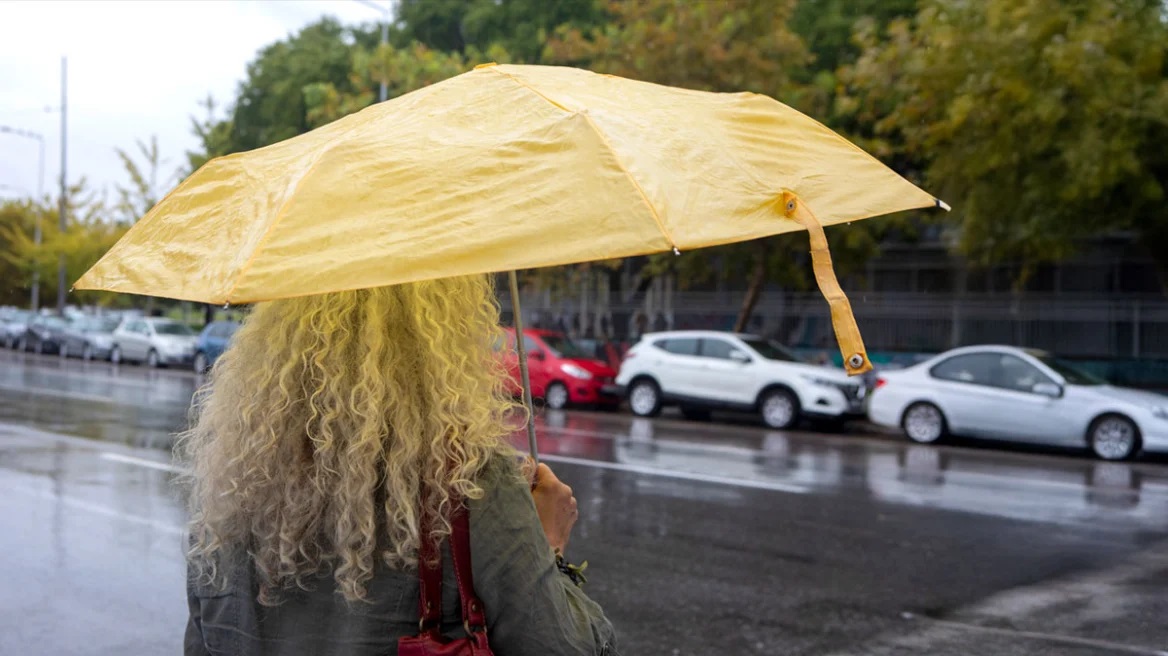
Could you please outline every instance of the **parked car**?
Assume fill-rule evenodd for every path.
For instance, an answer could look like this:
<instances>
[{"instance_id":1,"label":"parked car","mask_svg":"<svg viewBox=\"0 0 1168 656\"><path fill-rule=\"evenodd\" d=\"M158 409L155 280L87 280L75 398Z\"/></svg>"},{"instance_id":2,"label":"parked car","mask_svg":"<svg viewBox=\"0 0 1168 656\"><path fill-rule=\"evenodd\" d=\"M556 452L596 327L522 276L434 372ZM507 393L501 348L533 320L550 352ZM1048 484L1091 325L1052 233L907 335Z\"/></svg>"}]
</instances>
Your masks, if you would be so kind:
<instances>
[{"instance_id":1,"label":"parked car","mask_svg":"<svg viewBox=\"0 0 1168 656\"><path fill-rule=\"evenodd\" d=\"M1115 387L1045 352L1004 346L976 346L952 350L910 368L881 374L870 400L869 417L874 423L888 427L899 427L911 441L930 444L950 435L1064 446L1089 447L1099 459L1124 460L1141 451L1168 451L1168 397L1153 393Z\"/></svg>"},{"instance_id":2,"label":"parked car","mask_svg":"<svg viewBox=\"0 0 1168 656\"><path fill-rule=\"evenodd\" d=\"M193 362L193 370L197 373L204 373L210 369L214 363L227 347L230 339L238 329L240 324L232 321L218 321L207 324L198 336Z\"/></svg>"},{"instance_id":3,"label":"parked car","mask_svg":"<svg viewBox=\"0 0 1168 656\"><path fill-rule=\"evenodd\" d=\"M151 368L172 365L191 365L194 358L197 335L185 324L165 318L131 318L123 321L113 333L110 360L116 364L127 361L144 363Z\"/></svg>"},{"instance_id":4,"label":"parked car","mask_svg":"<svg viewBox=\"0 0 1168 656\"><path fill-rule=\"evenodd\" d=\"M585 404L614 408L620 404L619 389L614 385L615 370L582 350L564 334L546 330L528 329L524 331L526 352L533 397L543 399L549 408L560 409L572 404ZM511 387L516 394L521 392L520 374L515 346L515 331L506 328L508 343L503 360L511 376Z\"/></svg>"},{"instance_id":5,"label":"parked car","mask_svg":"<svg viewBox=\"0 0 1168 656\"><path fill-rule=\"evenodd\" d=\"M42 315L34 317L28 324L24 334L17 345L18 349L24 351L32 351L36 353L58 353L68 325L64 319L53 315Z\"/></svg>"},{"instance_id":6,"label":"parked car","mask_svg":"<svg viewBox=\"0 0 1168 656\"><path fill-rule=\"evenodd\" d=\"M15 349L19 346L27 330L29 322L34 318L33 312L22 310L11 310L0 318L0 339L6 348Z\"/></svg>"},{"instance_id":7,"label":"parked car","mask_svg":"<svg viewBox=\"0 0 1168 656\"><path fill-rule=\"evenodd\" d=\"M113 344L113 333L120 324L118 319L110 317L82 317L69 323L64 333L63 343L60 352L63 357L79 357L84 360L109 360Z\"/></svg>"},{"instance_id":8,"label":"parked car","mask_svg":"<svg viewBox=\"0 0 1168 656\"><path fill-rule=\"evenodd\" d=\"M711 331L676 331L647 334L627 352L616 382L626 388L631 410L638 416L656 416L665 405L678 404L684 416L693 419L707 419L711 410L720 409L759 413L768 427L779 429L794 427L803 417L841 421L863 416L864 388L858 380L850 379L842 369L804 363L781 344L755 336Z\"/></svg>"}]
</instances>

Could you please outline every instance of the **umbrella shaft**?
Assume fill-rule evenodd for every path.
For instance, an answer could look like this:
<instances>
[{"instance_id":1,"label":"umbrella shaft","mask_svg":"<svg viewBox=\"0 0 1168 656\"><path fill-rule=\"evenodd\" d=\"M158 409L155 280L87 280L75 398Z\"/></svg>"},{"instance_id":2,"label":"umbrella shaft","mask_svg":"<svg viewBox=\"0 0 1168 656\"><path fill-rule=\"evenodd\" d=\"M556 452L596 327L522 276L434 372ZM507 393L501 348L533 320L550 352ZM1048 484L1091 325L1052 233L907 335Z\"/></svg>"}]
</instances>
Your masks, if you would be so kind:
<instances>
[{"instance_id":1,"label":"umbrella shaft","mask_svg":"<svg viewBox=\"0 0 1168 656\"><path fill-rule=\"evenodd\" d=\"M513 321L516 339L517 356L521 376L523 400L527 413L526 426L531 456L538 465L538 455L534 419L534 413L523 326L519 295L519 288L516 271L512 270L509 274L510 291L512 303Z\"/></svg>"}]
</instances>

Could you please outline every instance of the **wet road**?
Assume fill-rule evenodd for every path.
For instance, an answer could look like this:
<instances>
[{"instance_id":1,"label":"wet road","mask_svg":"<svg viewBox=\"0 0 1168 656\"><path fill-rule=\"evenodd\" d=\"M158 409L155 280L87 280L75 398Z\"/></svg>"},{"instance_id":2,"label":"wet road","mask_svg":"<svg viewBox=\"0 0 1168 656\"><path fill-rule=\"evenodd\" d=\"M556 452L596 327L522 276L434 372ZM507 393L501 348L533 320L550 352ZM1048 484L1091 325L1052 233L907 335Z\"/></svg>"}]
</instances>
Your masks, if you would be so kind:
<instances>
[{"instance_id":1,"label":"wet road","mask_svg":"<svg viewBox=\"0 0 1168 656\"><path fill-rule=\"evenodd\" d=\"M619 627L624 654L1006 654L1167 654L1168 635L1161 618L1168 609L1168 467L1161 462L1099 463L1077 454L1004 451L977 445L920 448L881 436L768 431L754 426L639 420L620 414L569 412L540 417L540 447L580 499L581 515L570 556L590 561L588 589ZM0 352L0 543L8 566L0 590L0 654L177 654L185 617L182 558L183 514L171 488L170 435L182 427L196 378L184 372L161 372Z\"/></svg>"}]
</instances>

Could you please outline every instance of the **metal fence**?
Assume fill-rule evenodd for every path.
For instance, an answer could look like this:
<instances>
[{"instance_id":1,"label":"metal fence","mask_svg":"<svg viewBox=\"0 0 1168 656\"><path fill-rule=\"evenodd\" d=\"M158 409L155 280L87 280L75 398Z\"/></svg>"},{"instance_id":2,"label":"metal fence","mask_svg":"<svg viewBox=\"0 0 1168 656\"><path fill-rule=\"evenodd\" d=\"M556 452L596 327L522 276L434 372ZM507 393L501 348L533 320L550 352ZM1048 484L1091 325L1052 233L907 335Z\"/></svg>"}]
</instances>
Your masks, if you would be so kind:
<instances>
[{"instance_id":1,"label":"metal fence","mask_svg":"<svg viewBox=\"0 0 1168 656\"><path fill-rule=\"evenodd\" d=\"M852 292L849 298L868 347L871 351L936 352L962 345L992 343L1042 348L1069 357L1103 359L1168 358L1168 298L1124 299L1062 295L1013 297L1008 295L929 296L923 294ZM635 299L608 298L606 293L557 297L545 292L522 296L525 318L533 325L562 330L576 336L626 340L648 331L672 329L733 329L743 293L675 292L657 285ZM794 347L832 349L834 342L828 305L818 293L763 293L748 331L774 337ZM505 293L500 299L506 315L510 313L510 299Z\"/></svg>"}]
</instances>

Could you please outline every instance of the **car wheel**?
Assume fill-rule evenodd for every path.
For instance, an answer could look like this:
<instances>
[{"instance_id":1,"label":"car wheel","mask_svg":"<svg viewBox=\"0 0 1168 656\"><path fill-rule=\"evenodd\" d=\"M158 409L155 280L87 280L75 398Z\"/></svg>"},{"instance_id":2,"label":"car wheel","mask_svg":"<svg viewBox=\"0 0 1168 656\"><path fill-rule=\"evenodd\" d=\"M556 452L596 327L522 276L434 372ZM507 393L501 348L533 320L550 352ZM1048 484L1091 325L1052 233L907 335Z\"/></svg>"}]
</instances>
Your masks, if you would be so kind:
<instances>
[{"instance_id":1,"label":"car wheel","mask_svg":"<svg viewBox=\"0 0 1168 656\"><path fill-rule=\"evenodd\" d=\"M569 392L567 388L564 384L557 382L553 382L547 388L545 392L545 402L548 408L559 410L565 408L569 402Z\"/></svg>"},{"instance_id":2,"label":"car wheel","mask_svg":"<svg viewBox=\"0 0 1168 656\"><path fill-rule=\"evenodd\" d=\"M1095 420L1089 430L1089 442L1092 450L1097 457L1104 460L1114 461L1130 459L1140 448L1140 439L1138 430L1132 421L1120 415L1106 415Z\"/></svg>"},{"instance_id":3,"label":"car wheel","mask_svg":"<svg viewBox=\"0 0 1168 656\"><path fill-rule=\"evenodd\" d=\"M682 415L685 419L693 421L709 421L711 417L711 412L708 410L691 406L682 405L680 409Z\"/></svg>"},{"instance_id":4,"label":"car wheel","mask_svg":"<svg viewBox=\"0 0 1168 656\"><path fill-rule=\"evenodd\" d=\"M38 339L34 348L35 352L39 355L43 355L46 351L44 341L40 339Z\"/></svg>"},{"instance_id":5,"label":"car wheel","mask_svg":"<svg viewBox=\"0 0 1168 656\"><path fill-rule=\"evenodd\" d=\"M93 358L93 352L91 344L85 344L83 347L81 356L84 361L91 361Z\"/></svg>"},{"instance_id":6,"label":"car wheel","mask_svg":"<svg viewBox=\"0 0 1168 656\"><path fill-rule=\"evenodd\" d=\"M939 408L930 403L922 402L911 405L906 411L902 420L902 428L906 436L914 442L924 444L935 443L945 435L947 428L947 424L943 414Z\"/></svg>"},{"instance_id":7,"label":"car wheel","mask_svg":"<svg viewBox=\"0 0 1168 656\"><path fill-rule=\"evenodd\" d=\"M155 350L151 349L148 353L146 359L146 365L151 369L158 368L160 363L158 354Z\"/></svg>"},{"instance_id":8,"label":"car wheel","mask_svg":"<svg viewBox=\"0 0 1168 656\"><path fill-rule=\"evenodd\" d=\"M116 345L112 347L110 355L110 362L114 364L114 365L118 365L122 363L122 354L121 350L119 346Z\"/></svg>"},{"instance_id":9,"label":"car wheel","mask_svg":"<svg viewBox=\"0 0 1168 656\"><path fill-rule=\"evenodd\" d=\"M209 368L206 355L201 352L197 352L194 358L193 365L193 371L197 374L205 374Z\"/></svg>"},{"instance_id":10,"label":"car wheel","mask_svg":"<svg viewBox=\"0 0 1168 656\"><path fill-rule=\"evenodd\" d=\"M780 388L766 392L761 399L759 405L759 410L765 424L769 427L775 429L787 429L796 425L799 419L800 410L798 398L789 390Z\"/></svg>"},{"instance_id":11,"label":"car wheel","mask_svg":"<svg viewBox=\"0 0 1168 656\"><path fill-rule=\"evenodd\" d=\"M656 383L648 379L641 379L631 385L628 396L630 408L635 415L643 417L655 417L660 413L662 404L660 390Z\"/></svg>"}]
</instances>

